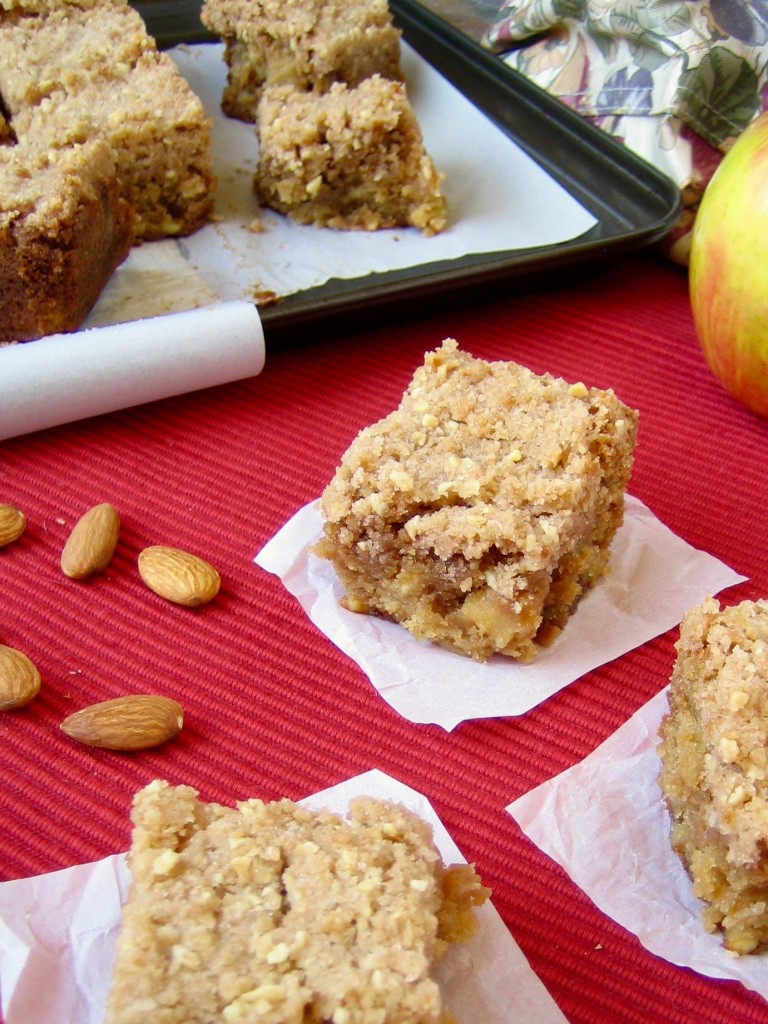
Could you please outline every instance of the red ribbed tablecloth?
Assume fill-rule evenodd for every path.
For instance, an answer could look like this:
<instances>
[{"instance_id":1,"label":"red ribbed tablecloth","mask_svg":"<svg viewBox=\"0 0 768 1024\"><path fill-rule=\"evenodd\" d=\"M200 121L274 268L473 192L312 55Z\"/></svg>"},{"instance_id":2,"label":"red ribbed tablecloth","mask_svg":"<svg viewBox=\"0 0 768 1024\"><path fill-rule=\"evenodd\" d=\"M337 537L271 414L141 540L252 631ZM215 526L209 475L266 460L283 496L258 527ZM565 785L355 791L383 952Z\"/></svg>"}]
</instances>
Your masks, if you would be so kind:
<instances>
[{"instance_id":1,"label":"red ribbed tablecloth","mask_svg":"<svg viewBox=\"0 0 768 1024\"><path fill-rule=\"evenodd\" d=\"M523 717L465 723L452 732L406 723L380 699L362 672L319 633L277 579L252 565L253 555L299 506L318 495L357 430L393 409L425 351L451 335L478 357L519 360L532 368L614 390L640 412L640 435L630 490L686 541L715 555L750 579L727 593L727 601L768 596L767 463L768 426L730 398L705 368L691 323L685 273L646 254L624 258L579 282L403 323L277 351L268 350L265 370L256 378L8 441L0 449L0 499L24 510L29 526L21 541L0 550L0 641L28 652L42 672L43 691L25 710L0 715L0 879L12 879L57 869L126 849L129 837L129 804L136 789L158 776L197 787L205 799L230 803L246 796L299 798L375 766L427 795L461 849L493 890L493 901L535 970L572 1024L768 1021L768 1004L736 983L712 981L658 959L598 910L552 861L526 839L504 809L511 800L585 757L669 680L675 630L583 678ZM168 693L186 707L185 729L177 740L156 751L125 755L83 748L59 733L61 718L86 703L139 691ZM135 570L140 549L156 542L186 548L207 557L222 572L223 588L213 604L196 612L170 605L146 590ZM78 515L99 501L112 501L123 519L120 546L108 572L85 584L67 580L57 567L61 546Z\"/></svg>"}]
</instances>

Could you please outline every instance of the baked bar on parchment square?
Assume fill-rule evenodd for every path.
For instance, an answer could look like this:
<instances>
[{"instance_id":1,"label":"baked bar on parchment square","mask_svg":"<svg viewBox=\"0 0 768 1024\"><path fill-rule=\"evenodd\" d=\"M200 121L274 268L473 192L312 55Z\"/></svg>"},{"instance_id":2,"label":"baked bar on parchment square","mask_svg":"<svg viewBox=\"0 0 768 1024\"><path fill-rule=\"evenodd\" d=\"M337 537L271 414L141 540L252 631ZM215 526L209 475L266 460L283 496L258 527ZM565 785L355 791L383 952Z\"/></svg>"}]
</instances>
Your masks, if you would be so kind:
<instances>
[{"instance_id":1,"label":"baked bar on parchment square","mask_svg":"<svg viewBox=\"0 0 768 1024\"><path fill-rule=\"evenodd\" d=\"M624 496L631 469L637 429L637 413L622 403L611 390L588 389L583 383L571 384L547 374L539 375L514 362L488 362L461 351L453 338L427 354L395 412L363 430L353 442L320 500L325 532L315 551L331 561L345 590L345 607L395 620L421 640L431 641L482 661L497 653L528 661L563 629L581 598L608 570L611 542L623 520Z\"/></svg>"},{"instance_id":2,"label":"baked bar on parchment square","mask_svg":"<svg viewBox=\"0 0 768 1024\"><path fill-rule=\"evenodd\" d=\"M288 800L267 803L252 799L231 807L202 802L194 789L156 780L135 795L133 813L134 830L128 859L133 879L124 911L105 1024L331 1024L450 1024L430 970L450 942L470 939L476 924L472 909L488 896L470 865L443 868L428 824L401 806L368 797L352 801L347 819L329 812L311 812Z\"/></svg>"},{"instance_id":3,"label":"baked bar on parchment square","mask_svg":"<svg viewBox=\"0 0 768 1024\"><path fill-rule=\"evenodd\" d=\"M676 658L668 693L669 711L661 723L659 752L661 759L660 784L672 820L671 844L692 878L694 894L706 903L701 916L708 931L721 931L726 949L742 954L764 949L768 939L768 601L747 601L724 609L711 597L687 613L681 625Z\"/></svg>"}]
</instances>

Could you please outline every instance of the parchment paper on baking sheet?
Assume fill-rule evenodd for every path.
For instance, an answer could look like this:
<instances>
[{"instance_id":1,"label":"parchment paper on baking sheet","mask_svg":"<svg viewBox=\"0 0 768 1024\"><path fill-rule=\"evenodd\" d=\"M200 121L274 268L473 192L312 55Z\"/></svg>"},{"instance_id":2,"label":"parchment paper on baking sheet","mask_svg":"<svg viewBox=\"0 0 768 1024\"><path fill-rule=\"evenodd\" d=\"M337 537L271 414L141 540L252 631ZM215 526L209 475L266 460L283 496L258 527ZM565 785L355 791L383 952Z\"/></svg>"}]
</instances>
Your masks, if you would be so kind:
<instances>
[{"instance_id":1,"label":"parchment paper on baking sheet","mask_svg":"<svg viewBox=\"0 0 768 1024\"><path fill-rule=\"evenodd\" d=\"M450 209L450 223L442 234L427 239L415 228L376 231L338 231L298 225L275 213L259 209L251 188L258 152L254 126L226 117L219 108L226 75L221 44L180 45L170 52L211 117L214 167L218 179L215 220L188 238L150 243L135 250L117 271L85 326L94 326L203 305L213 293L223 300L248 300L267 292L281 298L325 283L331 279L350 279L472 255L549 246L579 237L596 224L595 218L454 87L404 43L402 61L409 97L418 118L429 154L445 176L444 188Z\"/></svg>"}]
</instances>

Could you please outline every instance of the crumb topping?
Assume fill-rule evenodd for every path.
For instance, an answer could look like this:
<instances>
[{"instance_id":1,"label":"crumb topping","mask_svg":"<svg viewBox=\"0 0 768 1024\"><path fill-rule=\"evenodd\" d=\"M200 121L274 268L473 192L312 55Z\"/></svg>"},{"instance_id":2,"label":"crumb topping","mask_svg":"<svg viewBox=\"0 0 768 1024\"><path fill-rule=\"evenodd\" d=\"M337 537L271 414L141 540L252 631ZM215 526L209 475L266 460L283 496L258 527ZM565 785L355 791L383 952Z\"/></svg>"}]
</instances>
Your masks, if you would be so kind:
<instances>
[{"instance_id":1,"label":"crumb topping","mask_svg":"<svg viewBox=\"0 0 768 1024\"><path fill-rule=\"evenodd\" d=\"M425 358L395 411L359 433L321 497L326 534L317 551L332 561L347 589L347 606L400 620L419 637L432 639L484 660L494 651L526 658L535 654L535 639L543 625L560 628L583 591L606 570L609 543L623 518L623 497L632 462L637 416L610 392L572 385L549 375L540 376L513 362L487 362L460 351L455 340L449 339Z\"/></svg>"},{"instance_id":2,"label":"crumb topping","mask_svg":"<svg viewBox=\"0 0 768 1024\"><path fill-rule=\"evenodd\" d=\"M300 92L290 86L273 86L265 89L258 107L259 162L254 186L260 202L292 217L296 221L330 228L374 230L402 225L413 226L430 236L444 229L447 221L447 206L442 191L442 179L425 150L421 132L402 83L375 74L354 88L337 81L322 95Z\"/></svg>"}]
</instances>

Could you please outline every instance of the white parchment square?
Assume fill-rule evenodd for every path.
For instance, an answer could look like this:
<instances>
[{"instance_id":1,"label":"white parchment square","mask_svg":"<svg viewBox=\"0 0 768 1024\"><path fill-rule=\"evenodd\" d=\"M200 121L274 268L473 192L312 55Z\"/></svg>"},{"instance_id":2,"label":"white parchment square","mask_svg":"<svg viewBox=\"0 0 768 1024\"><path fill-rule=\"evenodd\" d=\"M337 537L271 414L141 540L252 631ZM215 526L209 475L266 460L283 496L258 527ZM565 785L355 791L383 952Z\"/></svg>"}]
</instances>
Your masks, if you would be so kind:
<instances>
[{"instance_id":1,"label":"white parchment square","mask_svg":"<svg viewBox=\"0 0 768 1024\"><path fill-rule=\"evenodd\" d=\"M123 854L49 874L0 884L0 1002L4 1024L102 1024L121 912L131 879ZM508 1024L510 1017L545 1024L568 1023L530 966L490 902L478 909L479 930L470 943L450 948L439 966L438 979L447 1004L461 1024ZM402 803L433 826L436 844L446 864L465 861L424 795L375 769L310 797L302 802L314 809L325 808L344 815L352 797L364 795Z\"/></svg>"},{"instance_id":2,"label":"white parchment square","mask_svg":"<svg viewBox=\"0 0 768 1024\"><path fill-rule=\"evenodd\" d=\"M523 831L539 848L558 863L599 909L636 936L649 951L674 964L687 967L709 977L738 981L768 999L768 955L738 956L724 949L720 936L706 932L699 917L703 904L692 895L691 881L671 847L669 835L670 824L659 786L658 728L668 706L666 687L582 762L512 802L507 809Z\"/></svg>"},{"instance_id":3,"label":"white parchment square","mask_svg":"<svg viewBox=\"0 0 768 1024\"><path fill-rule=\"evenodd\" d=\"M566 628L551 647L543 649L532 663L523 665L500 655L483 664L431 644L418 642L401 626L375 617L351 613L339 605L343 592L330 563L315 556L311 550L322 535L322 517L316 502L303 507L256 556L257 565L279 576L321 631L361 667L383 698L401 715L412 722L435 723L450 731L464 720L521 715L589 671L616 658L678 624L687 610L705 598L745 579L712 556L693 548L666 528L640 500L627 495L625 521L613 542L610 573L583 599Z\"/></svg>"}]
</instances>

